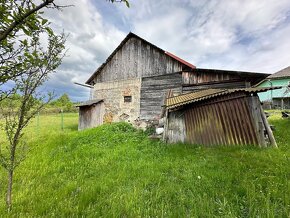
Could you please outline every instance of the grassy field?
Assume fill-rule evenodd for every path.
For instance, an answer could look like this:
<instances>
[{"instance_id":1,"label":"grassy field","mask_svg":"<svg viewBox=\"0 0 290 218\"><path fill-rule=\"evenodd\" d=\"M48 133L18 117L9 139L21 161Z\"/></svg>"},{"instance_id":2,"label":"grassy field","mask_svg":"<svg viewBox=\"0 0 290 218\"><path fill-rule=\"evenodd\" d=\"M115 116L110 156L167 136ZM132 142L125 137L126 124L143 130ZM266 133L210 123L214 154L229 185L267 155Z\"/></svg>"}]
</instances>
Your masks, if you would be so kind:
<instances>
[{"instance_id":1,"label":"grassy field","mask_svg":"<svg viewBox=\"0 0 290 218\"><path fill-rule=\"evenodd\" d=\"M13 210L10 214L6 213L4 197L6 181L4 171L0 169L0 216L27 217L138 217L290 217L290 119L281 119L278 114L270 117L271 123L276 126L275 136L278 143L279 149L260 149L248 147L224 147L206 148L198 146L177 144L173 145L168 145L155 141L150 141L144 133L136 130L124 123L105 125L94 129L77 132L77 114L65 114L64 121L64 131L61 131L61 122L60 115L41 116L38 125L36 118L27 130L25 140L30 144L30 151L27 158L16 171L13 196L14 204Z\"/></svg>"}]
</instances>

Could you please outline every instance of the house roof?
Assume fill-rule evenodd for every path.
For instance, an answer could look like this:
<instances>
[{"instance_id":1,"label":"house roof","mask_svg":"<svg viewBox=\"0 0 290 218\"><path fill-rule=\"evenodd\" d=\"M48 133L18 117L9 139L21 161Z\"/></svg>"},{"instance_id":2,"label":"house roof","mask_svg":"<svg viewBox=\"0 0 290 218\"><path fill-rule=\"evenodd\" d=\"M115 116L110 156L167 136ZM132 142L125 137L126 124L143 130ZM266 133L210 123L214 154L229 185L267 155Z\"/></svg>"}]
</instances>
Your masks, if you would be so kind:
<instances>
[{"instance_id":1,"label":"house roof","mask_svg":"<svg viewBox=\"0 0 290 218\"><path fill-rule=\"evenodd\" d=\"M290 66L287 67L267 77L267 79L273 79L286 77L290 77Z\"/></svg>"},{"instance_id":2,"label":"house roof","mask_svg":"<svg viewBox=\"0 0 290 218\"><path fill-rule=\"evenodd\" d=\"M113 57L121 48L130 38L137 38L148 44L153 47L157 49L162 53L166 54L167 55L173 59L181 63L190 68L194 69L195 67L195 66L184 60L178 57L171 53L164 50L149 42L137 35L131 32L123 39L123 40L119 45L111 54L106 60L91 76L86 82L86 84L90 84L90 83L94 78L105 66Z\"/></svg>"},{"instance_id":3,"label":"house roof","mask_svg":"<svg viewBox=\"0 0 290 218\"><path fill-rule=\"evenodd\" d=\"M102 99L93 99L95 100L90 100L83 102L76 106L77 107L81 107L90 106L98 103L104 100Z\"/></svg>"},{"instance_id":4,"label":"house roof","mask_svg":"<svg viewBox=\"0 0 290 218\"><path fill-rule=\"evenodd\" d=\"M171 109L188 104L197 102L212 98L223 95L225 95L237 92L253 93L262 92L275 89L279 89L282 87L257 87L253 88L249 88L231 89L209 89L190 93L168 98L166 100L166 108Z\"/></svg>"}]
</instances>

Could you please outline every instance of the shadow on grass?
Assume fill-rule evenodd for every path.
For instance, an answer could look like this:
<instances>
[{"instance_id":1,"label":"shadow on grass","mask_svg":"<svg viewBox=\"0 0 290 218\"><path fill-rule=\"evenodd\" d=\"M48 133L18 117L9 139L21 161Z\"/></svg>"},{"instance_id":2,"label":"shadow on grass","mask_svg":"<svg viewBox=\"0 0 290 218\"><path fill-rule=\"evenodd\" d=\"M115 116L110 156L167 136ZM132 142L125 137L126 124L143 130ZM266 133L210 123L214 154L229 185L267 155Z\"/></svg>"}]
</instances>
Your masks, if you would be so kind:
<instances>
[{"instance_id":1,"label":"shadow on grass","mask_svg":"<svg viewBox=\"0 0 290 218\"><path fill-rule=\"evenodd\" d=\"M66 129L73 131L78 131L78 124L68 124L70 125L66 125L65 128Z\"/></svg>"}]
</instances>

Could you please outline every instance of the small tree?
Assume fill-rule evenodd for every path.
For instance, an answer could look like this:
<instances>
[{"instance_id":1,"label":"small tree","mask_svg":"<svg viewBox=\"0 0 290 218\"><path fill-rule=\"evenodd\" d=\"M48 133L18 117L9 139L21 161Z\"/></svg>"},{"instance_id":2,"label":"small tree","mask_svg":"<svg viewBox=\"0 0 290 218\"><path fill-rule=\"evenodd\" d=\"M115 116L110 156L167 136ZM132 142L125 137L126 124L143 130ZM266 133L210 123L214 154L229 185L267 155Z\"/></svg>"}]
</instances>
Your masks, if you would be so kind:
<instances>
[{"instance_id":1,"label":"small tree","mask_svg":"<svg viewBox=\"0 0 290 218\"><path fill-rule=\"evenodd\" d=\"M0 164L8 173L8 182L6 202L10 211L12 204L12 196L13 174L15 169L25 157L25 147L21 139L23 135L23 129L27 126L29 122L42 107L51 100L52 96L50 94L46 95L42 95L36 90L48 79L48 75L56 69L60 65L63 55L65 38L64 34L56 36L49 26L49 21L42 17L42 9L46 8L59 9L67 6L56 5L54 0L41 0L37 1L31 0L0 0L0 103L6 98L6 104L0 104L0 108L5 121L2 127L6 135L7 141L6 145L0 145ZM45 35L48 40L48 46L45 51L40 43L41 35ZM1 87L9 81L14 83L12 90L4 91ZM129 7L128 0L109 0L112 2L125 2ZM20 99L15 100L16 93L21 95ZM43 103L46 98L47 102Z\"/></svg>"},{"instance_id":2,"label":"small tree","mask_svg":"<svg viewBox=\"0 0 290 218\"><path fill-rule=\"evenodd\" d=\"M53 107L59 108L65 111L65 112L69 112L73 110L74 106L74 105L71 101L68 95L68 94L65 93L57 99L53 101L51 101L50 105Z\"/></svg>"},{"instance_id":3,"label":"small tree","mask_svg":"<svg viewBox=\"0 0 290 218\"><path fill-rule=\"evenodd\" d=\"M46 50L42 48L39 37L35 37L28 46L24 54L29 57L25 63L22 63L22 73L15 81L15 89L17 93L21 95L21 99L17 99L17 103L11 99L8 101L8 106L4 104L1 104L1 111L5 121L4 125L2 127L6 135L6 145L0 145L0 164L8 172L8 181L6 201L8 209L10 210L12 206L12 196L13 176L15 168L18 166L25 157L26 153L26 145L21 139L23 135L23 129L27 126L29 122L44 106L48 102L52 99L52 94L42 94L37 90L48 78L49 74L53 72L61 63L64 53L65 35L56 36L50 33L48 46Z\"/></svg>"}]
</instances>

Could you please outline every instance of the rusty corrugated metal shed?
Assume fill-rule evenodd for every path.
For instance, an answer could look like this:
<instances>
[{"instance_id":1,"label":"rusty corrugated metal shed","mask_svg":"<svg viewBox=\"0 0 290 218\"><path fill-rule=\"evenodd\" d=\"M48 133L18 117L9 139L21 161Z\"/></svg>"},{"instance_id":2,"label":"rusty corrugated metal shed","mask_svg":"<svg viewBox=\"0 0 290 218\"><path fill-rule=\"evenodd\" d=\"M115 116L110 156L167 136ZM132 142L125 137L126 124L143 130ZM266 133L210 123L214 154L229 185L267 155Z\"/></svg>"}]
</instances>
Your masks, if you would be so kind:
<instances>
[{"instance_id":1,"label":"rusty corrugated metal shed","mask_svg":"<svg viewBox=\"0 0 290 218\"><path fill-rule=\"evenodd\" d=\"M269 90L278 89L282 87L253 87L255 88L250 88L230 89L209 89L196 92L194 92L173 97L169 98L167 98L166 102L166 106L168 109L172 109L180 106L208 99L218 96L239 92L251 93L264 92Z\"/></svg>"},{"instance_id":2,"label":"rusty corrugated metal shed","mask_svg":"<svg viewBox=\"0 0 290 218\"><path fill-rule=\"evenodd\" d=\"M257 96L248 97L246 96L242 96L237 92L232 94L220 96L210 99L211 104L203 104L191 107L183 111L185 124L186 137L185 141L192 144L197 144L213 146L218 145L257 145L264 146L265 144L260 136L263 131L258 129L255 122L254 117L249 105L249 98L257 98ZM236 96L238 98L232 98ZM214 100L218 99L218 101Z\"/></svg>"}]
</instances>

